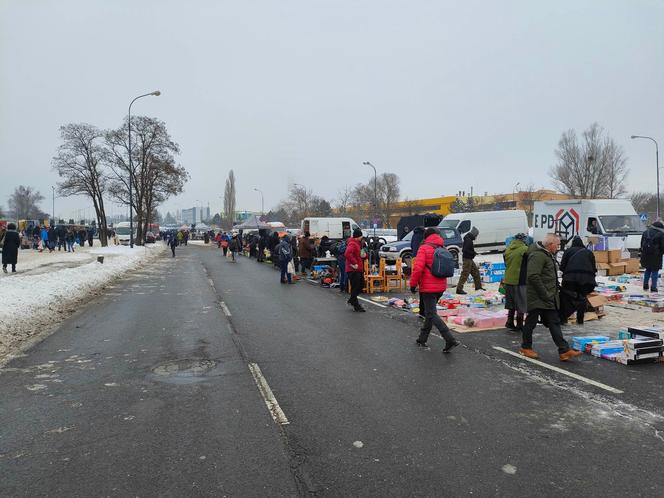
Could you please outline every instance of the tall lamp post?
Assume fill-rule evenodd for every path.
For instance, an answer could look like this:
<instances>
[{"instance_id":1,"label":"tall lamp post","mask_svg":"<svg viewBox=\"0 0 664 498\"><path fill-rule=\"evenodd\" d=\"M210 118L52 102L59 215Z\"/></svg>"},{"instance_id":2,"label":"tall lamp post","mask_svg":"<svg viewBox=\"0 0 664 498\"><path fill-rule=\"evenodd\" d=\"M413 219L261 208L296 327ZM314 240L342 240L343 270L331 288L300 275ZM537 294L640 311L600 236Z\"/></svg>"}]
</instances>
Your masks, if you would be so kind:
<instances>
[{"instance_id":1,"label":"tall lamp post","mask_svg":"<svg viewBox=\"0 0 664 498\"><path fill-rule=\"evenodd\" d=\"M654 138L647 136L632 135L630 138L633 139L646 139L650 140L655 144L656 152L656 163L657 177L656 175L657 181L657 194L656 213L656 217L659 218L660 216L660 182L659 177L658 154L658 143Z\"/></svg>"},{"instance_id":2,"label":"tall lamp post","mask_svg":"<svg viewBox=\"0 0 664 498\"><path fill-rule=\"evenodd\" d=\"M158 90L137 97L132 100L129 106L128 115L128 143L129 165L130 172L129 179L129 211L130 233L130 248L133 248L134 244L132 203L133 205L133 175L134 173L132 161L131 140L131 107L135 101L141 98L149 96L158 96L162 93Z\"/></svg>"},{"instance_id":3,"label":"tall lamp post","mask_svg":"<svg viewBox=\"0 0 664 498\"><path fill-rule=\"evenodd\" d=\"M264 216L264 196L263 191L257 188L255 188L252 190L259 192L261 196L261 216Z\"/></svg>"},{"instance_id":4,"label":"tall lamp post","mask_svg":"<svg viewBox=\"0 0 664 498\"><path fill-rule=\"evenodd\" d=\"M518 182L514 185L513 190L513 202L516 202L515 195L516 191L519 187L520 186L520 182ZM515 206L516 208L516 205Z\"/></svg>"},{"instance_id":5,"label":"tall lamp post","mask_svg":"<svg viewBox=\"0 0 664 498\"><path fill-rule=\"evenodd\" d=\"M55 188L56 187L52 186L52 214L51 216L54 221L55 219L55 210L54 206L55 198ZM51 223L51 226L55 225L53 224L55 223Z\"/></svg>"},{"instance_id":6,"label":"tall lamp post","mask_svg":"<svg viewBox=\"0 0 664 498\"><path fill-rule=\"evenodd\" d=\"M377 199L377 172L375 166L368 161L366 161L362 164L369 166L373 169L374 173L374 219L372 220L373 230L373 243L376 244L376 232L377 210L378 206ZM371 257L374 251L370 251L370 255ZM371 267L372 261L369 262Z\"/></svg>"}]
</instances>

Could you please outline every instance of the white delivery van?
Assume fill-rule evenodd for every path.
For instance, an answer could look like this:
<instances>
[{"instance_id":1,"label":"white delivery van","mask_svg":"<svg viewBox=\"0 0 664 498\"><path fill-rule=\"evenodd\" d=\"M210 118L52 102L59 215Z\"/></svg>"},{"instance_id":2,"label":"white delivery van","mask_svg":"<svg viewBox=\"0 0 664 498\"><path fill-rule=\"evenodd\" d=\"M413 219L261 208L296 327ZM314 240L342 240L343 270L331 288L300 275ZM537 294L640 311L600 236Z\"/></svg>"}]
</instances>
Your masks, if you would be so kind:
<instances>
[{"instance_id":1,"label":"white delivery van","mask_svg":"<svg viewBox=\"0 0 664 498\"><path fill-rule=\"evenodd\" d=\"M351 218L341 217L336 218L330 217L307 217L302 222L302 232L309 232L312 238L322 238L325 234L329 239L342 240L352 236L352 231L359 227L357 223Z\"/></svg>"},{"instance_id":2,"label":"white delivery van","mask_svg":"<svg viewBox=\"0 0 664 498\"><path fill-rule=\"evenodd\" d=\"M438 225L442 227L456 228L463 237L475 226L479 232L474 244L476 252L502 251L506 249L505 243L506 239L519 233L528 233L527 217L524 210L503 210L499 211L492 211L457 213L449 214Z\"/></svg>"},{"instance_id":3,"label":"white delivery van","mask_svg":"<svg viewBox=\"0 0 664 498\"><path fill-rule=\"evenodd\" d=\"M646 228L629 200L621 199L572 199L574 200L538 201L534 202L533 219L533 236L536 241L540 241L546 233L557 233L565 243L576 235L584 237L591 235L603 235L612 238L619 238L621 243L616 246L623 247L633 254L639 254L641 237Z\"/></svg>"},{"instance_id":4,"label":"white delivery van","mask_svg":"<svg viewBox=\"0 0 664 498\"><path fill-rule=\"evenodd\" d=\"M130 222L119 222L114 228L116 234L121 245L130 245ZM134 242L136 242L137 228L136 222L134 225Z\"/></svg>"}]
</instances>

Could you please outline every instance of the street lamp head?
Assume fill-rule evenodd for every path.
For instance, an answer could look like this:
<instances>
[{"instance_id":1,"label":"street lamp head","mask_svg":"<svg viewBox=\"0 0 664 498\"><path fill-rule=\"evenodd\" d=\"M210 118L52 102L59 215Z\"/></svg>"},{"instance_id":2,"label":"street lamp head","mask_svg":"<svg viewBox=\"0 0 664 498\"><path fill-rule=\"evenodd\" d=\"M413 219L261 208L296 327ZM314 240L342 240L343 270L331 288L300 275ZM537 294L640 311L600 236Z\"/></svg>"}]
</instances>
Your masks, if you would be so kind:
<instances>
[{"instance_id":1,"label":"street lamp head","mask_svg":"<svg viewBox=\"0 0 664 498\"><path fill-rule=\"evenodd\" d=\"M639 138L635 135L633 135L629 137L632 139Z\"/></svg>"},{"instance_id":2,"label":"street lamp head","mask_svg":"<svg viewBox=\"0 0 664 498\"><path fill-rule=\"evenodd\" d=\"M367 161L365 161L364 160L363 165L369 165L371 164Z\"/></svg>"},{"instance_id":3,"label":"street lamp head","mask_svg":"<svg viewBox=\"0 0 664 498\"><path fill-rule=\"evenodd\" d=\"M161 94L162 93L158 90L157 90L153 92L152 91L151 95L156 96L160 96Z\"/></svg>"}]
</instances>

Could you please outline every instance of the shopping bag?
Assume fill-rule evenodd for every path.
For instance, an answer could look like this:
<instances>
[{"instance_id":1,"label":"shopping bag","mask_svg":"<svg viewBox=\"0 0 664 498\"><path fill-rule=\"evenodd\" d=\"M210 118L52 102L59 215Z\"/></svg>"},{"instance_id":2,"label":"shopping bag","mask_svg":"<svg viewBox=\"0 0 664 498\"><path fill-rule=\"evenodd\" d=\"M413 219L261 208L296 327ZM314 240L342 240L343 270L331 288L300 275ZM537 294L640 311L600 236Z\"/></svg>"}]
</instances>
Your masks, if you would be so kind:
<instances>
[{"instance_id":1,"label":"shopping bag","mask_svg":"<svg viewBox=\"0 0 664 498\"><path fill-rule=\"evenodd\" d=\"M287 273L291 274L295 274L295 269L293 261L292 260L288 262L287 269Z\"/></svg>"}]
</instances>

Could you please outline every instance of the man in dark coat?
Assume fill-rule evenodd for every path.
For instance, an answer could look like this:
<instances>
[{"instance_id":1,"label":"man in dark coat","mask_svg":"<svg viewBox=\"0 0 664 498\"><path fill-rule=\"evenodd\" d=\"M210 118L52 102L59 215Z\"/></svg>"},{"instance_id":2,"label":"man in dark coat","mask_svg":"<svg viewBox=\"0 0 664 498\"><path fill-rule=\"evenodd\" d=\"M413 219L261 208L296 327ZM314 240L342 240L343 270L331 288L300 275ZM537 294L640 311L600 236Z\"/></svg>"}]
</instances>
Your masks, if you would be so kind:
<instances>
[{"instance_id":1,"label":"man in dark coat","mask_svg":"<svg viewBox=\"0 0 664 498\"><path fill-rule=\"evenodd\" d=\"M664 225L660 220L656 220L643 234L641 240L641 256L640 261L641 265L645 270L643 284L643 291L649 290L653 292L657 292L659 272L662 268L662 258L664 254Z\"/></svg>"},{"instance_id":2,"label":"man in dark coat","mask_svg":"<svg viewBox=\"0 0 664 498\"><path fill-rule=\"evenodd\" d=\"M13 223L9 223L3 240L2 253L2 264L3 272L7 273L7 266L12 265L12 272L16 273L16 267L18 254L18 250L20 246L20 238L16 230L16 225Z\"/></svg>"},{"instance_id":3,"label":"man in dark coat","mask_svg":"<svg viewBox=\"0 0 664 498\"><path fill-rule=\"evenodd\" d=\"M472 276L475 290L483 290L479 269L474 260L474 259L477 254L474 248L474 242L479 233L477 227L473 227L463 238L462 255L463 262L461 274L457 285L456 292L458 294L466 294L463 288L470 274Z\"/></svg>"},{"instance_id":4,"label":"man in dark coat","mask_svg":"<svg viewBox=\"0 0 664 498\"><path fill-rule=\"evenodd\" d=\"M532 336L539 319L549 330L553 340L558 348L560 361L565 361L581 355L581 352L572 350L562 335L559 312L559 297L558 266L555 255L560 246L560 239L557 235L550 233L545 236L544 240L530 246L527 255L527 304L528 312L522 332L522 345L518 353L535 360L540 357L532 348L533 343Z\"/></svg>"},{"instance_id":5,"label":"man in dark coat","mask_svg":"<svg viewBox=\"0 0 664 498\"><path fill-rule=\"evenodd\" d=\"M583 241L579 236L575 236L572 241L572 245L564 252L559 269L563 272L560 296L560 315L561 321L564 325L572 313L576 311L578 324L583 324L586 307L587 295L592 292L597 284L595 280L596 270L596 264L594 254L584 246Z\"/></svg>"}]
</instances>

